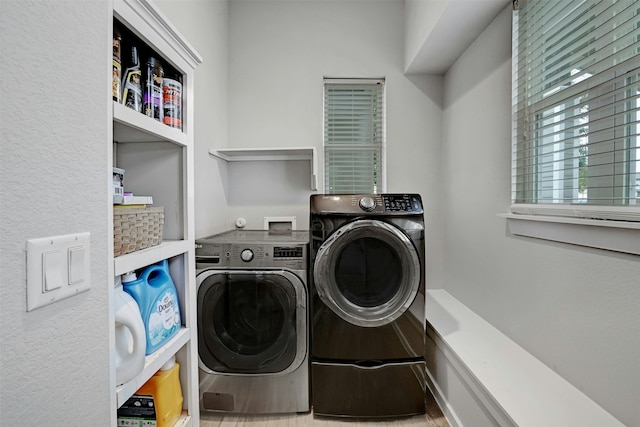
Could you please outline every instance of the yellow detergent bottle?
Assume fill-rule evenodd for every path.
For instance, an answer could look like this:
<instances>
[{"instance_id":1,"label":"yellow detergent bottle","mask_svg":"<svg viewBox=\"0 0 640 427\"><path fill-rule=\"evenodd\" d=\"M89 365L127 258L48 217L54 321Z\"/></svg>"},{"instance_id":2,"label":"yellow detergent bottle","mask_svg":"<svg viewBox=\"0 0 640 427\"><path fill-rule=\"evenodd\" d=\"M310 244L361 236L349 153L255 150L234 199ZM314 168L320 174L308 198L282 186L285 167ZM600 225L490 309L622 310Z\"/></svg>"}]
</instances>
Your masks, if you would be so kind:
<instances>
[{"instance_id":1,"label":"yellow detergent bottle","mask_svg":"<svg viewBox=\"0 0 640 427\"><path fill-rule=\"evenodd\" d=\"M172 427L178 419L182 411L182 405L183 399L179 377L179 365L175 360L175 356L166 363L135 393L139 395L149 395L153 396L155 404L157 427Z\"/></svg>"}]
</instances>

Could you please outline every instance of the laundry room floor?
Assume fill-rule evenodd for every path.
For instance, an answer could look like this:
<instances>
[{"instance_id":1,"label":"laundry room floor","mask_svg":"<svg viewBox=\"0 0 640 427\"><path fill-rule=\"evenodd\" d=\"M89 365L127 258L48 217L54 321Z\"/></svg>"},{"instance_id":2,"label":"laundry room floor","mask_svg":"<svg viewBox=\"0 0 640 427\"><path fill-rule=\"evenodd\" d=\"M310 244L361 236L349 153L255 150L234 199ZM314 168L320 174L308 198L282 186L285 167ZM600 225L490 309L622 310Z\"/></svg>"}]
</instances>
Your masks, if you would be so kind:
<instances>
[{"instance_id":1,"label":"laundry room floor","mask_svg":"<svg viewBox=\"0 0 640 427\"><path fill-rule=\"evenodd\" d=\"M427 390L427 413L423 415L403 418L384 420L361 420L349 419L343 420L335 418L314 417L312 413L297 415L245 416L201 413L200 427L206 427L281 427L304 427L309 426L332 427L340 426L359 427L365 426L386 427L407 427L411 426L432 427L451 427L432 395Z\"/></svg>"}]
</instances>

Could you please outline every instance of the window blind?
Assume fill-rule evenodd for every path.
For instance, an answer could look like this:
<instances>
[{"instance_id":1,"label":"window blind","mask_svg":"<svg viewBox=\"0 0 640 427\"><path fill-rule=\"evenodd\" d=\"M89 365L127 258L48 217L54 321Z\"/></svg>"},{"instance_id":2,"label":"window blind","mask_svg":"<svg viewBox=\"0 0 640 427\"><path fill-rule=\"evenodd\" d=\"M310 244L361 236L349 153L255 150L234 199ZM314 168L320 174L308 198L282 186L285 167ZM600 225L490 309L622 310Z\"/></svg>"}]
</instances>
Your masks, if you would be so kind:
<instances>
[{"instance_id":1,"label":"window blind","mask_svg":"<svg viewBox=\"0 0 640 427\"><path fill-rule=\"evenodd\" d=\"M515 3L513 21L513 47L512 212L517 213L540 213L640 220L640 16L640 0L611 1L586 0L574 1L540 0L521 0Z\"/></svg>"},{"instance_id":2,"label":"window blind","mask_svg":"<svg viewBox=\"0 0 640 427\"><path fill-rule=\"evenodd\" d=\"M385 132L384 119L385 121L384 79L369 80L355 79L324 79L324 138L325 192L331 194L376 193L383 191L384 174L383 161Z\"/></svg>"}]
</instances>

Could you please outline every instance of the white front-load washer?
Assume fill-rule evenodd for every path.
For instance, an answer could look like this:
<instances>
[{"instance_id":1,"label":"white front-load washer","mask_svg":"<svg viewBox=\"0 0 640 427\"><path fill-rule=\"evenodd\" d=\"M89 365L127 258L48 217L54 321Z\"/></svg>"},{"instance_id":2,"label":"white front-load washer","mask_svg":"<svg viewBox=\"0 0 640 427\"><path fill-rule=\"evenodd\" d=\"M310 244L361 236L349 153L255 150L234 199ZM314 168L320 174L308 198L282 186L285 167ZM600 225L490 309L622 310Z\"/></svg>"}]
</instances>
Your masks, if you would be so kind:
<instances>
[{"instance_id":1,"label":"white front-load washer","mask_svg":"<svg viewBox=\"0 0 640 427\"><path fill-rule=\"evenodd\" d=\"M199 367L200 406L201 411L247 414L297 413L310 411L309 350L307 300L308 231L290 231L235 230L196 240L197 315Z\"/></svg>"}]
</instances>

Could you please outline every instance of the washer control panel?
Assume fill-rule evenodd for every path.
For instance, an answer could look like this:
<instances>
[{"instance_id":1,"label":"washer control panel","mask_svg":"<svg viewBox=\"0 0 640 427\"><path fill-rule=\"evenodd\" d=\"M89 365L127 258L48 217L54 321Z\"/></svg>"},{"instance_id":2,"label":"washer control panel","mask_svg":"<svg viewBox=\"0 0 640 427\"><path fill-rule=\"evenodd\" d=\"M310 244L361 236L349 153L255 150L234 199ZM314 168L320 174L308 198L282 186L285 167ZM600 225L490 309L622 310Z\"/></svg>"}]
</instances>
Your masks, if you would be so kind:
<instances>
[{"instance_id":1,"label":"washer control panel","mask_svg":"<svg viewBox=\"0 0 640 427\"><path fill-rule=\"evenodd\" d=\"M273 259L284 259L289 258L294 259L299 258L303 258L304 256L303 246L297 245L299 246L274 246L273 251Z\"/></svg>"},{"instance_id":2,"label":"washer control panel","mask_svg":"<svg viewBox=\"0 0 640 427\"><path fill-rule=\"evenodd\" d=\"M286 268L300 270L307 268L307 244L282 245L238 243L209 243L196 245L196 263L199 268L206 265L219 267L274 268Z\"/></svg>"}]
</instances>

